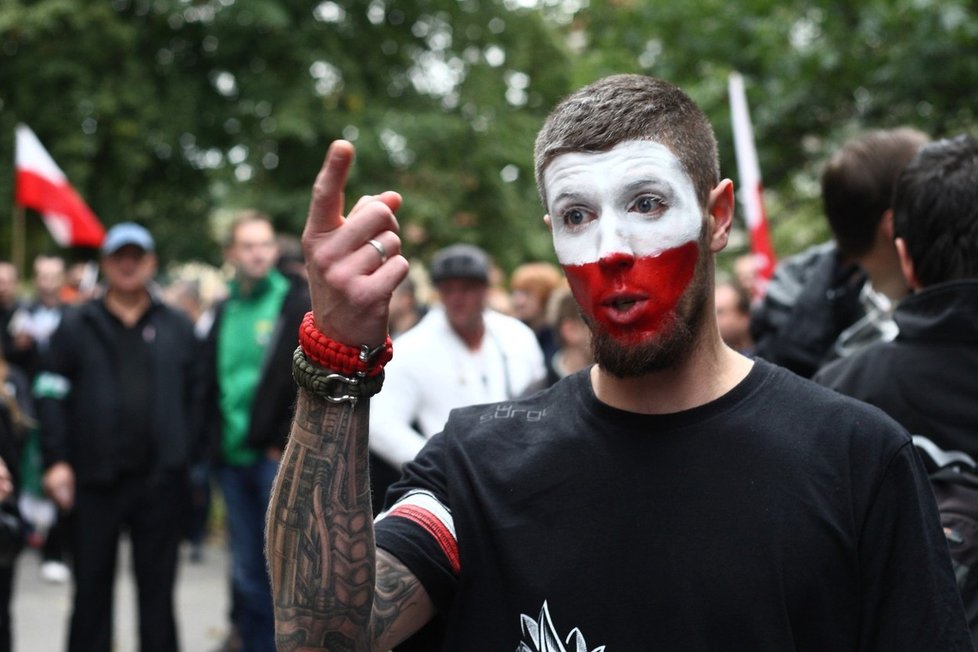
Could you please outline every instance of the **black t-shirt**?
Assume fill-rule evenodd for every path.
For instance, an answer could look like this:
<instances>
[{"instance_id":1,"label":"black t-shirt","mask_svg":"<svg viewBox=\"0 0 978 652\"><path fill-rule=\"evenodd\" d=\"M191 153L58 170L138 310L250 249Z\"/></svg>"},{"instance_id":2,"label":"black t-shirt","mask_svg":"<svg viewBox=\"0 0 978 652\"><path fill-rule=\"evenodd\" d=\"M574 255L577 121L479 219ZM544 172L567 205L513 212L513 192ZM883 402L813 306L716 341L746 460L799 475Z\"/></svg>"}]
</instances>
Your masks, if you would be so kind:
<instances>
[{"instance_id":1,"label":"black t-shirt","mask_svg":"<svg viewBox=\"0 0 978 652\"><path fill-rule=\"evenodd\" d=\"M151 468L154 451L153 433L150 416L153 412L153 395L155 391L153 384L155 364L153 354L153 343L156 336L155 327L150 323L148 311L131 327L125 325L102 305L112 327L114 364L118 375L119 401L119 415L114 446L119 468L128 473L145 473Z\"/></svg>"},{"instance_id":2,"label":"black t-shirt","mask_svg":"<svg viewBox=\"0 0 978 652\"><path fill-rule=\"evenodd\" d=\"M454 410L444 433L432 439L388 497L399 502L376 525L377 544L403 561L420 580L447 621L443 650L595 650L779 650L972 650L933 499L907 433L879 411L831 392L759 360L747 378L726 395L704 406L668 415L639 415L611 408L596 399L585 371L523 401Z\"/></svg>"}]
</instances>

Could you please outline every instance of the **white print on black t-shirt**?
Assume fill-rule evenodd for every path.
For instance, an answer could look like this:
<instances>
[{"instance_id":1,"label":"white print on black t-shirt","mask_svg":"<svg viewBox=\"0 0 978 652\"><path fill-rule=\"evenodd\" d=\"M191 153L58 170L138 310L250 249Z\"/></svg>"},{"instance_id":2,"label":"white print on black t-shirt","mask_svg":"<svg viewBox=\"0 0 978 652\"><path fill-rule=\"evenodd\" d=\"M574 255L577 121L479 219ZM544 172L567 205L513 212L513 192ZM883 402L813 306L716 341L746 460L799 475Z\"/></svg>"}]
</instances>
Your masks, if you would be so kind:
<instances>
[{"instance_id":1,"label":"white print on black t-shirt","mask_svg":"<svg viewBox=\"0 0 978 652\"><path fill-rule=\"evenodd\" d=\"M524 639L515 652L605 652L605 646L600 646L589 651L583 635L578 628L574 628L562 644L551 619L546 600L542 607L538 621L534 621L529 615L521 614L521 626Z\"/></svg>"},{"instance_id":2,"label":"white print on black t-shirt","mask_svg":"<svg viewBox=\"0 0 978 652\"><path fill-rule=\"evenodd\" d=\"M520 418L530 422L537 422L542 420L548 413L550 409L542 409L544 410L520 408L509 404L497 405L492 412L480 415L479 420L483 423L496 419L507 419Z\"/></svg>"}]
</instances>

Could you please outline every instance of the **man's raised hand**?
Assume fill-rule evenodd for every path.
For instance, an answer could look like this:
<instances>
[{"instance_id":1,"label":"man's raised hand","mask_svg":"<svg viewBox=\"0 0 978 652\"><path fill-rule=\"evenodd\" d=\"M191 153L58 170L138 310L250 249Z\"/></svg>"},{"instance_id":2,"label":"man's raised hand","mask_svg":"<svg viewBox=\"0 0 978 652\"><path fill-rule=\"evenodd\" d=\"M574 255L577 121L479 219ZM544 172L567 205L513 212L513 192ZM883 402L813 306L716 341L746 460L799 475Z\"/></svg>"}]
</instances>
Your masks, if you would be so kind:
<instances>
[{"instance_id":1,"label":"man's raised hand","mask_svg":"<svg viewBox=\"0 0 978 652\"><path fill-rule=\"evenodd\" d=\"M350 346L366 345L373 347L383 342L387 335L390 296L409 270L407 261L400 253L400 241L395 211L401 206L401 195L391 191L361 198L347 216L343 215L345 186L354 157L354 146L347 141L339 140L332 143L314 184L309 213L302 238L308 272L313 313L317 327L332 339Z\"/></svg>"}]
</instances>

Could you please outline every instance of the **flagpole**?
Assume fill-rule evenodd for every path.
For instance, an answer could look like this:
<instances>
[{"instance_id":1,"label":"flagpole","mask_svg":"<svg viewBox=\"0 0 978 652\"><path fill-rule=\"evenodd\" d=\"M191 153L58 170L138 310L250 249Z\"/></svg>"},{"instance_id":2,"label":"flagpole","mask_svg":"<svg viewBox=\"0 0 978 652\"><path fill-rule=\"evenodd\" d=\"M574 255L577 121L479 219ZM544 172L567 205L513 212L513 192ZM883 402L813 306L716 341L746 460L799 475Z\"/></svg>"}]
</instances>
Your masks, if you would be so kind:
<instances>
[{"instance_id":1,"label":"flagpole","mask_svg":"<svg viewBox=\"0 0 978 652\"><path fill-rule=\"evenodd\" d=\"M13 210L13 214L11 238L11 261L17 270L19 275L23 278L26 272L24 268L25 260L25 248L26 230L25 209L22 205L15 204Z\"/></svg>"}]
</instances>

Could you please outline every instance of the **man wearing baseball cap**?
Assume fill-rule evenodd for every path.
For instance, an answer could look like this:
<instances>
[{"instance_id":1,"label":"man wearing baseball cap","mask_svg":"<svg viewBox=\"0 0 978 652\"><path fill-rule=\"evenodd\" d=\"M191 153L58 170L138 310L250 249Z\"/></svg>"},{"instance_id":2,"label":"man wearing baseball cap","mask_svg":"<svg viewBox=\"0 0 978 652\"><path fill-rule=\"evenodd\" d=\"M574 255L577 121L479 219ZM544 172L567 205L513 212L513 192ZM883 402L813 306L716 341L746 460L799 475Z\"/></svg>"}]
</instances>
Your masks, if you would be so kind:
<instances>
[{"instance_id":1,"label":"man wearing baseball cap","mask_svg":"<svg viewBox=\"0 0 978 652\"><path fill-rule=\"evenodd\" d=\"M199 388L193 326L186 316L163 303L150 290L157 268L154 240L148 230L130 221L110 228L101 247L101 269L106 284L103 295L68 309L52 337L35 382L44 453L44 487L61 509L73 511L72 545L75 589L68 645L69 652L108 652L112 645L112 605L118 538L124 529L129 531L138 593L140 648L143 652L179 649L173 606L173 594L178 548L182 530L186 469L199 444L190 404Z\"/></svg>"},{"instance_id":2,"label":"man wearing baseball cap","mask_svg":"<svg viewBox=\"0 0 978 652\"><path fill-rule=\"evenodd\" d=\"M440 299L440 305L434 308L414 327L398 338L396 359L386 366L385 391L371 400L370 447L374 453L396 468L411 460L429 437L441 431L450 410L462 406L515 398L540 385L545 377L543 356L532 330L516 319L488 309L490 258L481 248L469 244L455 244L438 251L431 261L430 274Z\"/></svg>"}]
</instances>

